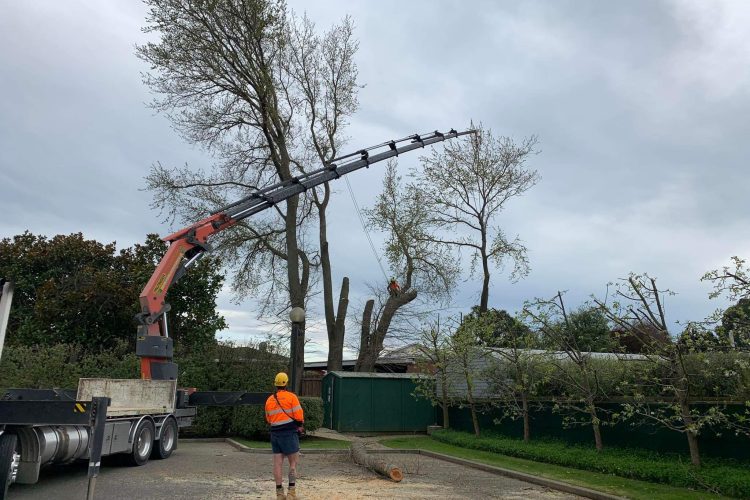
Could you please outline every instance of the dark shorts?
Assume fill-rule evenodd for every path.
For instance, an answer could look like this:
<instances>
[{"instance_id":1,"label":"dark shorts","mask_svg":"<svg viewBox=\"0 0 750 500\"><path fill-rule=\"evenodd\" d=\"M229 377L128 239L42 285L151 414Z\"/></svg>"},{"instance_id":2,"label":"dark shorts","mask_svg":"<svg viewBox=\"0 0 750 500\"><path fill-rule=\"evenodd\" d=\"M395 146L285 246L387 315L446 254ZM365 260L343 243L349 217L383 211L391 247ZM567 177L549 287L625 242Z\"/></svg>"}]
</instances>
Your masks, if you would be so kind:
<instances>
[{"instance_id":1,"label":"dark shorts","mask_svg":"<svg viewBox=\"0 0 750 500\"><path fill-rule=\"evenodd\" d=\"M296 430L283 430L285 431L271 432L271 440L272 450L274 454L280 453L285 455L289 455L296 453L300 450L299 441L299 436Z\"/></svg>"}]
</instances>

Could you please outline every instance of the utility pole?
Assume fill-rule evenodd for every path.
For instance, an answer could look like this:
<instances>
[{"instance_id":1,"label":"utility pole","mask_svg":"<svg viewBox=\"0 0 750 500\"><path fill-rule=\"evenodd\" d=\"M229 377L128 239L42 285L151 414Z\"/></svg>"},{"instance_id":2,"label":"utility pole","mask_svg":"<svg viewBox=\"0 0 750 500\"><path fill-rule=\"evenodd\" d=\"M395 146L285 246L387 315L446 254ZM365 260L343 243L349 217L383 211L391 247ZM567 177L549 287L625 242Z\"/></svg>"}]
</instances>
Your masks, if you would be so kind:
<instances>
[{"instance_id":1,"label":"utility pole","mask_svg":"<svg viewBox=\"0 0 750 500\"><path fill-rule=\"evenodd\" d=\"M301 383L302 373L304 370L304 366L301 367L299 374L297 368L298 361L302 358L301 354L304 348L304 343L300 338L300 334L304 331L302 327L305 320L305 310L300 307L295 307L290 312L290 319L292 323L291 333L290 358L290 368L291 390L294 394L299 394Z\"/></svg>"}]
</instances>

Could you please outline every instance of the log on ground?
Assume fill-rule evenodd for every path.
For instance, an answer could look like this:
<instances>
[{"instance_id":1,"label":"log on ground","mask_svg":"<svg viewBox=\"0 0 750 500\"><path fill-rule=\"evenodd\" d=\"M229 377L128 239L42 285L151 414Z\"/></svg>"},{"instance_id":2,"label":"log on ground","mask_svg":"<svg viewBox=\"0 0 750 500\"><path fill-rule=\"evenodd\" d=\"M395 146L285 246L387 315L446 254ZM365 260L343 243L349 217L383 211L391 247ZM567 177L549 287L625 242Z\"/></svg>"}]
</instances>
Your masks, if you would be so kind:
<instances>
[{"instance_id":1,"label":"log on ground","mask_svg":"<svg viewBox=\"0 0 750 500\"><path fill-rule=\"evenodd\" d=\"M401 470L398 466L389 463L379 457L369 454L363 443L356 442L351 444L351 451L354 462L378 473L396 482L400 482L403 478L403 474Z\"/></svg>"}]
</instances>

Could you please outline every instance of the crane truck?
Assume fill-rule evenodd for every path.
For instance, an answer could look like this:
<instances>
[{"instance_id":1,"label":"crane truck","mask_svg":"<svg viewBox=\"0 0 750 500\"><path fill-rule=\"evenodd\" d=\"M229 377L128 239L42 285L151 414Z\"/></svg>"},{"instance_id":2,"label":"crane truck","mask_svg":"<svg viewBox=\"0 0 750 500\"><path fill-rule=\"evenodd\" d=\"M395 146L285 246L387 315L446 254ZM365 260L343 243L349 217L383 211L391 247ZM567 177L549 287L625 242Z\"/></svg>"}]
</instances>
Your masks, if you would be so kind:
<instances>
[{"instance_id":1,"label":"crane truck","mask_svg":"<svg viewBox=\"0 0 750 500\"><path fill-rule=\"evenodd\" d=\"M177 447L179 429L191 425L197 406L223 406L264 403L267 393L198 391L177 388L178 366L173 361L173 340L169 337L167 291L211 248L208 241L212 235L230 228L243 220L286 200L357 170L410 151L443 141L474 133L472 129L460 132L452 129L444 133L436 131L389 141L336 158L317 169L259 190L214 212L207 217L164 238L170 245L140 295L140 311L137 315L136 355L140 357L141 379L81 379L77 390L45 389L7 389L0 399L0 500L4 500L12 483L32 484L38 481L41 467L88 459L88 498L92 498L102 455L126 454L133 465L143 465L151 458L167 459ZM1 284L0 309L0 352L1 356L14 285L8 281Z\"/></svg>"}]
</instances>

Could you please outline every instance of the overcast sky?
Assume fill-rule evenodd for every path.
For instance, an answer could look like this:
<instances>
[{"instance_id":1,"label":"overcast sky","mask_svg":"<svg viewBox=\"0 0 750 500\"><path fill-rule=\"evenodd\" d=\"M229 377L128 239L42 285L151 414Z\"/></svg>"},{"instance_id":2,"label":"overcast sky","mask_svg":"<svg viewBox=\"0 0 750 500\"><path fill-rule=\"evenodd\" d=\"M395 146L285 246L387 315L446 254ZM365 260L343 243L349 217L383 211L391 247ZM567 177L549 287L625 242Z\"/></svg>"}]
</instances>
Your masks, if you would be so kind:
<instances>
[{"instance_id":1,"label":"overcast sky","mask_svg":"<svg viewBox=\"0 0 750 500\"><path fill-rule=\"evenodd\" d=\"M528 247L532 271L526 279L512 285L501 271L494 272L489 305L515 312L526 299L567 290L570 305L577 305L591 294L603 294L606 283L633 271L650 273L679 294L668 300L669 320L701 319L722 303L706 299L710 287L698 280L705 271L727 263L731 255L750 256L748 157L750 147L750 2L659 1L387 2L298 0L289 3L298 12L305 10L322 30L347 14L353 17L359 42L360 108L349 126L349 151L429 129L466 128L472 119L515 139L538 134L541 152L529 162L543 179L523 197L512 201L497 221L510 236L518 235ZM171 230L150 207L143 179L155 161L174 166L211 167L210 155L181 141L166 119L145 107L151 96L139 77L145 65L134 56L134 44L143 42L145 7L133 1L0 1L0 238L28 231L49 236L82 231L85 236L124 247L143 240L147 232L167 233ZM343 185L338 185L328 214L335 284L348 275L353 286L350 314L359 316L367 291L364 283L383 281ZM264 334L250 302L234 305L227 290L218 301L231 326L221 337L241 340ZM382 168L374 168L349 176L360 206L370 206L380 187ZM308 359L323 359L327 348L319 311L310 311ZM461 282L453 311L466 310L479 299L479 278ZM403 171L416 164L418 154L400 160Z\"/></svg>"}]
</instances>

